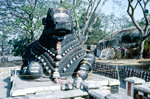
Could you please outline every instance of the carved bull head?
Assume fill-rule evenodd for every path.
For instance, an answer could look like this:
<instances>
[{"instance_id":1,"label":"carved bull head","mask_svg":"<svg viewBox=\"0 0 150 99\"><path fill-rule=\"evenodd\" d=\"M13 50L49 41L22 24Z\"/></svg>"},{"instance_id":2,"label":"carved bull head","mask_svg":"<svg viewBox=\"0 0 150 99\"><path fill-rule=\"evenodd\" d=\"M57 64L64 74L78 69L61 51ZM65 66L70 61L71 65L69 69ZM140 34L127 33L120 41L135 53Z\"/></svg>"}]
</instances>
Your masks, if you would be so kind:
<instances>
[{"instance_id":1,"label":"carved bull head","mask_svg":"<svg viewBox=\"0 0 150 99\"><path fill-rule=\"evenodd\" d=\"M51 28L52 32L53 30L53 35L62 36L66 35L67 34L72 33L73 29L73 24L70 10L64 9L65 8L60 8L54 9L56 8L50 8L47 13L47 16L44 20L43 18L43 23L45 26L45 28Z\"/></svg>"}]
</instances>

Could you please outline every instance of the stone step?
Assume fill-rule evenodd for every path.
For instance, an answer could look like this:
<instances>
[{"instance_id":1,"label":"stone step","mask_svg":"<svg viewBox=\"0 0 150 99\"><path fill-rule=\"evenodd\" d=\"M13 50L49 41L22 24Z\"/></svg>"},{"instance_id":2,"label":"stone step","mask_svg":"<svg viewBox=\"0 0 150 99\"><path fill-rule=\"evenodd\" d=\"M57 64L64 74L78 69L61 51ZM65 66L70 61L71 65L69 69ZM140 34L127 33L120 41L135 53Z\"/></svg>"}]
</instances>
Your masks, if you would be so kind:
<instances>
[{"instance_id":1,"label":"stone step","mask_svg":"<svg viewBox=\"0 0 150 99\"><path fill-rule=\"evenodd\" d=\"M68 99L73 98L78 98L76 99L80 98L80 99L88 96L88 93L87 92L83 90L78 89L76 90L61 91L53 91L49 92L45 93L47 92L42 93L38 93L33 95L34 94L30 95L15 97L18 99L44 99L42 98L47 99L66 99L70 98ZM11 98L6 98L9 99L15 99L13 97Z\"/></svg>"}]
</instances>

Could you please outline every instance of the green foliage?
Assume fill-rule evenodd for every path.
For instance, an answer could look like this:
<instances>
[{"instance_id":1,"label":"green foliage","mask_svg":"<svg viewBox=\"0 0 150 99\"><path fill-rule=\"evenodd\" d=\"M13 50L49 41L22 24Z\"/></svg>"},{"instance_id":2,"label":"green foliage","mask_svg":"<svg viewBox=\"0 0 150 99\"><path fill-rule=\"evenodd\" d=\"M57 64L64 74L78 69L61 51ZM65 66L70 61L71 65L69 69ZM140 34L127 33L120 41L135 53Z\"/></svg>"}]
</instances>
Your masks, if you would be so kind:
<instances>
[{"instance_id":1,"label":"green foliage","mask_svg":"<svg viewBox=\"0 0 150 99\"><path fill-rule=\"evenodd\" d=\"M0 23L2 27L11 28L11 30L7 31L10 32L14 35L18 36L18 37L22 36L26 37L26 40L29 40L25 43L28 43L30 39L32 41L42 33L43 28L42 21L41 21L43 17L45 17L46 14L49 7L49 6L53 7L52 2L49 2L49 0L32 0L34 1L26 0L21 1L19 0L1 0L0 7L1 11L0 13L0 17L2 17L2 21L0 21ZM2 31L4 31L3 28Z\"/></svg>"},{"instance_id":2,"label":"green foliage","mask_svg":"<svg viewBox=\"0 0 150 99\"><path fill-rule=\"evenodd\" d=\"M91 45L89 44L93 44L97 45L98 41L105 37L106 36L106 32L107 31L103 30L103 25L101 24L101 20L103 19L98 18L95 24L94 24L92 29L90 33L89 34L88 41L87 39L86 44ZM94 17L96 16L92 16ZM94 19L95 18L93 18L93 19ZM93 20L92 19L92 21L93 21Z\"/></svg>"},{"instance_id":3,"label":"green foliage","mask_svg":"<svg viewBox=\"0 0 150 99\"><path fill-rule=\"evenodd\" d=\"M150 37L149 39L145 41L144 49L143 53L143 57L146 58L150 58Z\"/></svg>"},{"instance_id":4,"label":"green foliage","mask_svg":"<svg viewBox=\"0 0 150 99\"><path fill-rule=\"evenodd\" d=\"M62 7L68 9L70 9L72 13L72 18L74 22L74 27L76 35L79 28L81 31L84 26L87 19L87 8L89 4L88 1L84 0L75 0L74 1L76 1L76 6L74 5L73 4L73 0L68 0L63 0L62 4L59 3L59 1L51 0L53 1L45 0L37 0L36 6L35 4L34 6L36 0L31 0L31 4L26 0L1 0L0 7L1 11L0 13L0 17L2 17L2 21L0 21L0 31L3 31L4 35L2 35L5 40L7 39L9 35L12 35L16 37L12 39L14 48L13 53L14 51L14 55L21 55L24 51L27 44L25 43L29 43L33 41L32 37L34 40L38 38L42 32L43 28L42 22L42 18L45 17L47 12L48 8L58 7ZM97 42L110 33L114 33L116 31L121 30L125 28L127 28L133 25L126 16L122 16L121 18L116 17L113 15L104 15L100 13L96 22L93 26L89 32L88 28L87 31L89 35L86 44L90 45L91 44L97 44ZM95 16L93 16L88 26L89 27L94 20ZM75 19L78 23L80 27L77 27L77 22L76 24ZM7 3L11 4L8 7ZM11 13L7 14L9 13L7 12L13 12ZM15 6L12 5L16 4L15 5Z\"/></svg>"},{"instance_id":5,"label":"green foliage","mask_svg":"<svg viewBox=\"0 0 150 99\"><path fill-rule=\"evenodd\" d=\"M26 48L25 39L26 38L21 38L23 39L14 39L13 44L14 49L13 50L13 54L16 56L21 56L24 52Z\"/></svg>"},{"instance_id":6,"label":"green foliage","mask_svg":"<svg viewBox=\"0 0 150 99\"><path fill-rule=\"evenodd\" d=\"M90 45L93 44L97 45L98 41L102 39L102 38L106 36L106 32L101 30L97 31L95 30L89 34L89 37L87 41L86 40L86 44Z\"/></svg>"},{"instance_id":7,"label":"green foliage","mask_svg":"<svg viewBox=\"0 0 150 99\"><path fill-rule=\"evenodd\" d=\"M140 26L145 26L146 22L145 24L145 19L143 18L141 18L138 22ZM150 13L148 16L150 17ZM150 23L150 19L149 17L149 21Z\"/></svg>"},{"instance_id":8,"label":"green foliage","mask_svg":"<svg viewBox=\"0 0 150 99\"><path fill-rule=\"evenodd\" d=\"M0 10L1 8L0 17L2 18L0 22L0 31L4 32L3 33L3 35L1 35L3 38L5 42L9 35L12 39L10 40L14 41L13 43L14 49L13 51L15 55L21 55L24 51L25 45L27 45L34 40L39 37L42 32L43 28L42 21L41 21L44 16L45 18L48 9L51 5L52 8L54 6L52 2L53 1L49 2L49 0L34 0L30 2L30 0L29 1L27 0L19 1L21 0L1 0L0 3ZM1 43L1 38L0 41Z\"/></svg>"},{"instance_id":9,"label":"green foliage","mask_svg":"<svg viewBox=\"0 0 150 99\"><path fill-rule=\"evenodd\" d=\"M62 7L68 9L70 9L72 13L72 18L74 22L76 17L77 22L78 20L79 26L82 26L85 19L85 15L88 4L87 1L82 0L78 0L76 1L76 5L77 6L73 5L72 1L73 2L72 0L63 0L62 4L57 3L59 4L57 4L58 7ZM78 28L77 29L77 25L74 24L74 29L77 30Z\"/></svg>"}]
</instances>

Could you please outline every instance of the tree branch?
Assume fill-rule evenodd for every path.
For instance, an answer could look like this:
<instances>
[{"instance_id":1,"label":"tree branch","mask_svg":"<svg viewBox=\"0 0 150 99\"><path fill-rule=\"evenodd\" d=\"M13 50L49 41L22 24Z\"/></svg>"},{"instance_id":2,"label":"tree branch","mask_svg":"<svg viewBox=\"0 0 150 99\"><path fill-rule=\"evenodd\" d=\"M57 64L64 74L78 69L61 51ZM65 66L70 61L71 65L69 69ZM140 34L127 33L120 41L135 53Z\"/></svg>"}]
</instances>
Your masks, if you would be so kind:
<instances>
[{"instance_id":1,"label":"tree branch","mask_svg":"<svg viewBox=\"0 0 150 99\"><path fill-rule=\"evenodd\" d=\"M104 0L98 11L96 16L93 22L90 26L90 30L96 22L98 18L98 14L100 13L102 8L105 4L107 0Z\"/></svg>"},{"instance_id":2,"label":"tree branch","mask_svg":"<svg viewBox=\"0 0 150 99\"><path fill-rule=\"evenodd\" d=\"M131 19L133 23L143 36L144 32L140 26L137 22L134 17L134 10L135 10L132 5L131 2L133 1L128 0L129 4L128 5L127 12L131 18ZM130 13L130 9L131 7L131 11ZM139 2L139 1L138 0L138 2Z\"/></svg>"},{"instance_id":3,"label":"tree branch","mask_svg":"<svg viewBox=\"0 0 150 99\"><path fill-rule=\"evenodd\" d=\"M34 5L33 9L34 7L34 10L37 4L37 1L39 0L35 0Z\"/></svg>"},{"instance_id":4,"label":"tree branch","mask_svg":"<svg viewBox=\"0 0 150 99\"><path fill-rule=\"evenodd\" d=\"M146 40L150 35L150 31L149 31L146 36L143 37L143 40Z\"/></svg>"},{"instance_id":5,"label":"tree branch","mask_svg":"<svg viewBox=\"0 0 150 99\"><path fill-rule=\"evenodd\" d=\"M76 14L74 19L75 19L74 23L75 22L77 29L77 31L75 31L75 34L78 38L80 42L81 29L80 31L80 28L79 23L77 19L77 15ZM78 1L77 3L76 0L73 0L74 9L73 9L75 12L75 9L77 6Z\"/></svg>"},{"instance_id":6,"label":"tree branch","mask_svg":"<svg viewBox=\"0 0 150 99\"><path fill-rule=\"evenodd\" d=\"M145 9L148 3L149 1L150 3L150 0L145 1L147 2L144 1L144 7Z\"/></svg>"},{"instance_id":7,"label":"tree branch","mask_svg":"<svg viewBox=\"0 0 150 99\"><path fill-rule=\"evenodd\" d=\"M30 5L32 8L33 6L30 0L27 0L27 1Z\"/></svg>"},{"instance_id":8,"label":"tree branch","mask_svg":"<svg viewBox=\"0 0 150 99\"><path fill-rule=\"evenodd\" d=\"M84 32L86 32L84 34L85 38L84 43L88 38L89 29L91 31L93 26L96 22L98 17L98 15L100 12L102 8L105 4L105 2L108 0L104 0L102 4L99 8L97 12L97 14L94 20L91 24L89 28L88 27L88 31L85 30ZM99 1L92 12L90 18L89 17L90 20L87 21L90 21L91 20L92 15L93 16L97 9L99 4L100 4L101 0L99 0ZM89 24L89 23L88 22L88 24Z\"/></svg>"},{"instance_id":9,"label":"tree branch","mask_svg":"<svg viewBox=\"0 0 150 99\"><path fill-rule=\"evenodd\" d=\"M93 3L92 5L92 0L88 0L89 2L89 4L86 12L88 17L91 12L90 9L91 8L92 10L93 6L92 8Z\"/></svg>"},{"instance_id":10,"label":"tree branch","mask_svg":"<svg viewBox=\"0 0 150 99\"><path fill-rule=\"evenodd\" d=\"M138 2L137 2L134 8L135 10L138 4Z\"/></svg>"},{"instance_id":11,"label":"tree branch","mask_svg":"<svg viewBox=\"0 0 150 99\"><path fill-rule=\"evenodd\" d=\"M129 15L130 16L131 16L130 9L130 4L129 0L128 0L129 4L128 2L127 12Z\"/></svg>"},{"instance_id":12,"label":"tree branch","mask_svg":"<svg viewBox=\"0 0 150 99\"><path fill-rule=\"evenodd\" d=\"M145 23L145 28L144 29L145 35L147 35L149 23L148 15L144 12L149 1L150 0L147 0L144 4L144 8L143 12L146 24Z\"/></svg>"},{"instance_id":13,"label":"tree branch","mask_svg":"<svg viewBox=\"0 0 150 99\"><path fill-rule=\"evenodd\" d=\"M144 11L144 7L142 6L141 1L138 1L139 4L142 9L142 11ZM144 5L145 5L145 4L144 3Z\"/></svg>"},{"instance_id":14,"label":"tree branch","mask_svg":"<svg viewBox=\"0 0 150 99\"><path fill-rule=\"evenodd\" d=\"M82 33L85 37L85 34L87 30L89 23L97 8L101 1L102 0L99 0L96 5L95 8L94 7L91 13L88 17L86 23L85 21L85 25L83 29Z\"/></svg>"}]
</instances>

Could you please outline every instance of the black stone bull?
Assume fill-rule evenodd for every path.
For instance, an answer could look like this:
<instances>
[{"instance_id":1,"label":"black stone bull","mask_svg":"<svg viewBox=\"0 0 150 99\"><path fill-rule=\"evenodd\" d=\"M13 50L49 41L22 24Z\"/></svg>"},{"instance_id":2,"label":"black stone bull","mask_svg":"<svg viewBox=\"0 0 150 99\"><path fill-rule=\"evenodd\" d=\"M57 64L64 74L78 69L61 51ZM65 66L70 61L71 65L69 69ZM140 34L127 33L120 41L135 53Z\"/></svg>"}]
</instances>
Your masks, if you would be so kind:
<instances>
[{"instance_id":1,"label":"black stone bull","mask_svg":"<svg viewBox=\"0 0 150 99\"><path fill-rule=\"evenodd\" d=\"M20 75L25 78L30 79L35 79L43 76L56 78L62 76L70 76L75 72L79 72L82 79L86 79L90 70L92 69L92 65L94 64L95 57L93 53L87 54L73 32L73 24L71 15L70 11L63 8L53 9L52 8L48 10L47 17L43 18L42 22L44 26L44 29L42 34L38 40L30 44L23 55L23 64L21 68Z\"/></svg>"}]
</instances>

